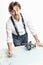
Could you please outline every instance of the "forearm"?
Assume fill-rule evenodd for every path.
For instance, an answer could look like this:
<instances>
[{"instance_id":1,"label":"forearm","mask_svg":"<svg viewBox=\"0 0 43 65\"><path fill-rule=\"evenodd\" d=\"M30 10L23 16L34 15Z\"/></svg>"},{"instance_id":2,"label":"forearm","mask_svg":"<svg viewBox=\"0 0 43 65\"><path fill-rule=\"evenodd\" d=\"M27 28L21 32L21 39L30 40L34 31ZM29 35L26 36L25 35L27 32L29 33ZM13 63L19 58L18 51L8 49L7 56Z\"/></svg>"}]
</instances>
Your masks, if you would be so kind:
<instances>
[{"instance_id":1,"label":"forearm","mask_svg":"<svg viewBox=\"0 0 43 65\"><path fill-rule=\"evenodd\" d=\"M8 54L7 54L10 58L12 55L12 43L7 43L8 47Z\"/></svg>"},{"instance_id":2,"label":"forearm","mask_svg":"<svg viewBox=\"0 0 43 65\"><path fill-rule=\"evenodd\" d=\"M8 47L8 50L11 51L12 49L12 43L7 43Z\"/></svg>"},{"instance_id":3,"label":"forearm","mask_svg":"<svg viewBox=\"0 0 43 65\"><path fill-rule=\"evenodd\" d=\"M35 37L36 42L40 42L37 35L38 34L34 35L34 39Z\"/></svg>"}]
</instances>

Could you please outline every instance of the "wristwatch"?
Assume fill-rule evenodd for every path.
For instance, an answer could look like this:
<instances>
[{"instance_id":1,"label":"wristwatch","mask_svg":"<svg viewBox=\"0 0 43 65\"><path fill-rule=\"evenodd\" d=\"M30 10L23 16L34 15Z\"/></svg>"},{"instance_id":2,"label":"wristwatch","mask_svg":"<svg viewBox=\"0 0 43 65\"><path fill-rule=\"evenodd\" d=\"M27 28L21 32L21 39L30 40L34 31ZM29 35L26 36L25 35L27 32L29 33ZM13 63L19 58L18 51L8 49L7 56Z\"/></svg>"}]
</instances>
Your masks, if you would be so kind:
<instances>
[{"instance_id":1,"label":"wristwatch","mask_svg":"<svg viewBox=\"0 0 43 65\"><path fill-rule=\"evenodd\" d=\"M36 40L36 42L41 42L38 40Z\"/></svg>"}]
</instances>

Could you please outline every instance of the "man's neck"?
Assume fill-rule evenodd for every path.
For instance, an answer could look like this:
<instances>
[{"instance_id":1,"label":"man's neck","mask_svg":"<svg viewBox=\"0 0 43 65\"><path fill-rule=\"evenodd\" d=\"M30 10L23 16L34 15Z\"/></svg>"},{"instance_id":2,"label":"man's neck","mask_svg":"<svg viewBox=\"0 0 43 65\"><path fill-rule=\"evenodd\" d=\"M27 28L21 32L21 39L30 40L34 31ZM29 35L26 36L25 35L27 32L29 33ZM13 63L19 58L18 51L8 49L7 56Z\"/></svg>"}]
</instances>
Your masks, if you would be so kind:
<instances>
[{"instance_id":1,"label":"man's neck","mask_svg":"<svg viewBox=\"0 0 43 65\"><path fill-rule=\"evenodd\" d=\"M16 16L13 16L13 18L19 22L20 18L20 15Z\"/></svg>"}]
</instances>

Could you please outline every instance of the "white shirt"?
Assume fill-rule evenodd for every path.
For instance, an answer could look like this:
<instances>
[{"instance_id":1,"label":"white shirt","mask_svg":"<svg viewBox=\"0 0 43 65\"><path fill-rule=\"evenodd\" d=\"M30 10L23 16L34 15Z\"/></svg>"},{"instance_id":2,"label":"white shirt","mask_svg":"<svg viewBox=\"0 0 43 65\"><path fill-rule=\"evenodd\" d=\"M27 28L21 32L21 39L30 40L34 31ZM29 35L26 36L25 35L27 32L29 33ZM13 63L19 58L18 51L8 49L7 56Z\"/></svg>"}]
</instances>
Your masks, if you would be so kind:
<instances>
[{"instance_id":1,"label":"white shirt","mask_svg":"<svg viewBox=\"0 0 43 65\"><path fill-rule=\"evenodd\" d=\"M7 42L11 42L12 44L13 40L12 37L12 33L16 35L18 34L16 32L14 26L10 18L10 16L6 24L7 37ZM13 18L14 21L18 30L20 35L24 35L25 33L24 26L23 25L21 15L20 18L19 22ZM36 34L36 33L34 28L32 24L30 23L32 22L27 21L26 18L22 17L24 18L24 21L27 28L27 25L29 29L33 36L34 35Z\"/></svg>"}]
</instances>

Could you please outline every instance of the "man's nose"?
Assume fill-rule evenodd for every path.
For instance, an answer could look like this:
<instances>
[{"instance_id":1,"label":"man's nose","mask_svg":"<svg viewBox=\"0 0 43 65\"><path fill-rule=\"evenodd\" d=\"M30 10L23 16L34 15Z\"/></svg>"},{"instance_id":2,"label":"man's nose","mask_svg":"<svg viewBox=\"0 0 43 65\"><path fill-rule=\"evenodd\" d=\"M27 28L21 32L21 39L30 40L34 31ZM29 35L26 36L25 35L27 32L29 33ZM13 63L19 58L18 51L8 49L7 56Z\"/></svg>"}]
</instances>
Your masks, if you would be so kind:
<instances>
[{"instance_id":1,"label":"man's nose","mask_svg":"<svg viewBox=\"0 0 43 65\"><path fill-rule=\"evenodd\" d=\"M19 14L19 11L16 11L16 14Z\"/></svg>"}]
</instances>

